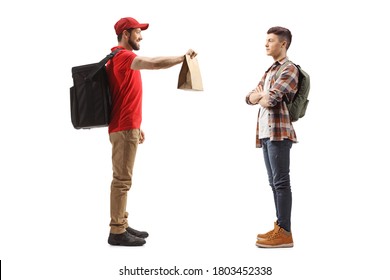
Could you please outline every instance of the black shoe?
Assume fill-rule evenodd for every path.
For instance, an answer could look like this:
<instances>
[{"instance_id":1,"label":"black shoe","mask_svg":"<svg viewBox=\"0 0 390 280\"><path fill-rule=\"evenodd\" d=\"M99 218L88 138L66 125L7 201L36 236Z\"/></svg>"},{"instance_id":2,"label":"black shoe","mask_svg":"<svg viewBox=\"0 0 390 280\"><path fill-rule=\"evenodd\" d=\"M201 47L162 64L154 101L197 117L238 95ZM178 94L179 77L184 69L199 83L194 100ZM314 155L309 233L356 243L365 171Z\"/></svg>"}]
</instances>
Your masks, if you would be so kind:
<instances>
[{"instance_id":1,"label":"black shoe","mask_svg":"<svg viewBox=\"0 0 390 280\"><path fill-rule=\"evenodd\" d=\"M108 242L110 245L129 246L141 246L145 244L146 242L144 239L140 238L137 237L130 234L126 231L124 233L120 234L116 234L110 233L108 240Z\"/></svg>"},{"instance_id":2,"label":"black shoe","mask_svg":"<svg viewBox=\"0 0 390 280\"><path fill-rule=\"evenodd\" d=\"M129 233L134 236L141 238L146 238L150 235L146 232L144 231L140 231L130 228L132 227L128 227L127 226L126 231Z\"/></svg>"}]
</instances>

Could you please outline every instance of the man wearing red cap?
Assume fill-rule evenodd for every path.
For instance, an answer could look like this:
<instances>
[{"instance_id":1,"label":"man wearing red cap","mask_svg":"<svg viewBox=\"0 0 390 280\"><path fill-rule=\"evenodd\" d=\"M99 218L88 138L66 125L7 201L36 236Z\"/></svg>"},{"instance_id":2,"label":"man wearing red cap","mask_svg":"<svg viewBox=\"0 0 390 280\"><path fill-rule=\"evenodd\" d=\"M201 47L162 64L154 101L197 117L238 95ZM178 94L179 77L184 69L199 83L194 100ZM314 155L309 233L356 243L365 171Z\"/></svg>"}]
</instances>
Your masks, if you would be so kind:
<instances>
[{"instance_id":1,"label":"man wearing red cap","mask_svg":"<svg viewBox=\"0 0 390 280\"><path fill-rule=\"evenodd\" d=\"M184 61L184 55L171 57L144 57L138 56L133 52L140 49L140 42L142 39L141 31L146 30L150 25L146 23L140 23L132 17L127 17L119 20L114 26L118 39L118 46L113 47L112 50L121 49L106 65L112 97L112 108L111 121L109 127L109 135L112 148L113 179L111 185L110 210L111 219L110 226L111 228L108 243L112 245L131 246L140 246L145 244L145 238L148 237L148 233L144 231L139 231L132 228L128 225L128 213L126 212L127 194L132 184L132 174L135 157L138 145L144 142L145 137L143 132L140 128L142 119L142 85L140 69L162 69L171 67ZM191 48L186 54L192 58L197 55Z\"/></svg>"}]
</instances>

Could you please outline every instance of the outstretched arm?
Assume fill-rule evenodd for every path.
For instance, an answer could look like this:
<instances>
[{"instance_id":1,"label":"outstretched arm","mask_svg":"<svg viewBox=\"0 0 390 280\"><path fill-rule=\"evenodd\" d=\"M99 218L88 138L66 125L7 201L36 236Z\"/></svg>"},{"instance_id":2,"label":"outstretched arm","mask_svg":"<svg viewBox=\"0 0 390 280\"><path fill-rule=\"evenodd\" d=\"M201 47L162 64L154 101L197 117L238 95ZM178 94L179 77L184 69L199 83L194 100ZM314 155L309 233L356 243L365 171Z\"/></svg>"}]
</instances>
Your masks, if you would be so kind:
<instances>
[{"instance_id":1,"label":"outstretched arm","mask_svg":"<svg viewBox=\"0 0 390 280\"><path fill-rule=\"evenodd\" d=\"M130 67L134 70L150 69L148 70L164 69L169 68L173 66L183 62L184 60L184 56L176 56L154 57L152 58L148 57L144 57L139 56L135 57ZM186 55L189 55L191 59L195 57L197 53L191 49L187 51Z\"/></svg>"}]
</instances>

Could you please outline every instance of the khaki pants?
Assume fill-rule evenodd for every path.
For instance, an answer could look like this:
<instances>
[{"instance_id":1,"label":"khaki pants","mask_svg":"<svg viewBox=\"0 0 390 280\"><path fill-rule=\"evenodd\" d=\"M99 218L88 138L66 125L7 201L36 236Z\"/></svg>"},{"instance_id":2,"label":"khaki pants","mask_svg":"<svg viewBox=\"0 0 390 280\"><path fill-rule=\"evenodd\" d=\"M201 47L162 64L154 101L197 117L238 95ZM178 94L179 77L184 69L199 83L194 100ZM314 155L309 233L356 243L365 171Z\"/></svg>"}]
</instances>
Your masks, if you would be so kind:
<instances>
[{"instance_id":1,"label":"khaki pants","mask_svg":"<svg viewBox=\"0 0 390 280\"><path fill-rule=\"evenodd\" d=\"M127 197L127 193L130 189L132 184L132 176L134 163L137 149L140 138L140 129L129 130L110 133L110 141L112 145L112 155L113 179L111 184L110 207L111 223L110 221L111 233L118 234L123 233L128 226L128 214L126 211Z\"/></svg>"}]
</instances>

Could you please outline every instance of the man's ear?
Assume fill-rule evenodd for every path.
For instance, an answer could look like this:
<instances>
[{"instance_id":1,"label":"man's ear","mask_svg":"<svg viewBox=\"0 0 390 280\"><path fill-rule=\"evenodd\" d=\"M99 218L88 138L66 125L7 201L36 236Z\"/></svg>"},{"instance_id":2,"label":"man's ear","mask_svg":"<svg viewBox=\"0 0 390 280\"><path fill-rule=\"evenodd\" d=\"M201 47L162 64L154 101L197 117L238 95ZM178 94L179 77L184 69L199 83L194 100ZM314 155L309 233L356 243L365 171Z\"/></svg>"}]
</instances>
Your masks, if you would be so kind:
<instances>
[{"instance_id":1,"label":"man's ear","mask_svg":"<svg viewBox=\"0 0 390 280\"><path fill-rule=\"evenodd\" d=\"M131 33L126 30L125 29L122 33L122 37L125 36L129 38L131 35Z\"/></svg>"}]
</instances>

